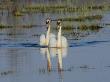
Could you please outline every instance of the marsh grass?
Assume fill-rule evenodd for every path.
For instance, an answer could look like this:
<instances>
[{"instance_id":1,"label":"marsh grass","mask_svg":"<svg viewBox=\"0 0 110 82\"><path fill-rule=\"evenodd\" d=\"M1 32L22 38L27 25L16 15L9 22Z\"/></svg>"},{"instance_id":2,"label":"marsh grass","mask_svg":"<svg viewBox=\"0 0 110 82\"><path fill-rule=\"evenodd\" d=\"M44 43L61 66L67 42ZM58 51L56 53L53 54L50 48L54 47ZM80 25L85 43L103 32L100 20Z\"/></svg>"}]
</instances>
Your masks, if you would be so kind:
<instances>
[{"instance_id":1,"label":"marsh grass","mask_svg":"<svg viewBox=\"0 0 110 82\"><path fill-rule=\"evenodd\" d=\"M75 40L79 40L84 37L88 37L86 36L93 34L91 33L95 33L100 32L98 31L104 27L102 27L100 26L96 24L97 25L91 25L83 24L81 25L76 27L72 26L69 25L69 26L62 27L62 34L68 38L69 39Z\"/></svg>"},{"instance_id":2,"label":"marsh grass","mask_svg":"<svg viewBox=\"0 0 110 82\"><path fill-rule=\"evenodd\" d=\"M32 24L28 25L6 25L0 24L0 29L11 28L30 28L40 26L38 25L30 25Z\"/></svg>"},{"instance_id":3,"label":"marsh grass","mask_svg":"<svg viewBox=\"0 0 110 82\"><path fill-rule=\"evenodd\" d=\"M45 12L43 13L48 12L52 12L50 13L54 12L52 13L57 12L75 12L79 11L80 12L85 11L98 10L103 10L107 8L109 9L110 7L109 5L102 5L104 4L100 5L90 5L76 6L72 6L74 5L70 6L63 4L54 4L50 5L49 3L49 5L45 4L47 5L43 4L38 4L34 5L29 5L23 8L28 12L30 11L33 12Z\"/></svg>"},{"instance_id":4,"label":"marsh grass","mask_svg":"<svg viewBox=\"0 0 110 82\"><path fill-rule=\"evenodd\" d=\"M78 28L83 31L83 30L87 31L85 30L97 31L102 28L104 28L98 25L90 25L90 26L83 24L84 25L80 25Z\"/></svg>"},{"instance_id":5,"label":"marsh grass","mask_svg":"<svg viewBox=\"0 0 110 82\"><path fill-rule=\"evenodd\" d=\"M76 22L80 21L78 22L89 20L89 21L94 20L101 20L102 19L102 15L93 15L91 16L80 16L76 18L69 17L65 18L59 18L63 21L78 21Z\"/></svg>"},{"instance_id":6,"label":"marsh grass","mask_svg":"<svg viewBox=\"0 0 110 82\"><path fill-rule=\"evenodd\" d=\"M7 28L12 28L12 26L11 26L0 24L0 29Z\"/></svg>"},{"instance_id":7,"label":"marsh grass","mask_svg":"<svg viewBox=\"0 0 110 82\"><path fill-rule=\"evenodd\" d=\"M71 25L67 24L69 25L66 24L62 26L63 33L64 31L65 33L68 32L66 33L73 31L77 29L77 30L84 31L90 30L91 31L98 31L102 28L104 27L102 27L97 24L93 24L89 25L85 23L83 24L81 24L76 27L73 25ZM55 30L57 30L57 28L52 29Z\"/></svg>"}]
</instances>

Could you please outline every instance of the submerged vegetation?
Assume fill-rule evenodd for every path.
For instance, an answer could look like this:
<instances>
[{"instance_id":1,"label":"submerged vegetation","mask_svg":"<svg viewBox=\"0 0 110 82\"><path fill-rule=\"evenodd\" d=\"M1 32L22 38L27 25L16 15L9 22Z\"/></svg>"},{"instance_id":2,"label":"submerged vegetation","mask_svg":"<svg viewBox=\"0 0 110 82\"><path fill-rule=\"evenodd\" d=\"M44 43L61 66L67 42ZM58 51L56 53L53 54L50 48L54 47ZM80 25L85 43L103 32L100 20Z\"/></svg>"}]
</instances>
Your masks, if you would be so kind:
<instances>
[{"instance_id":1,"label":"submerged vegetation","mask_svg":"<svg viewBox=\"0 0 110 82\"><path fill-rule=\"evenodd\" d=\"M96 25L89 25L91 26L87 25L84 24L77 27L74 27L69 25L67 26L63 26L62 29L67 31L68 30L69 31L70 29L70 31L75 29L84 30L88 30L88 29L92 31L97 30L101 28L103 28L103 27Z\"/></svg>"},{"instance_id":2,"label":"submerged vegetation","mask_svg":"<svg viewBox=\"0 0 110 82\"><path fill-rule=\"evenodd\" d=\"M12 26L8 26L6 25L0 24L0 29L5 28L12 28Z\"/></svg>"},{"instance_id":3,"label":"submerged vegetation","mask_svg":"<svg viewBox=\"0 0 110 82\"><path fill-rule=\"evenodd\" d=\"M102 27L97 25L89 25L91 26L85 25L80 26L76 27L76 28L72 26L68 27L69 26L61 28L63 29L63 33L62 34L66 36L68 39L75 40L79 40L84 37L86 37L94 33L97 34L95 33L99 32L100 29L104 27Z\"/></svg>"},{"instance_id":4,"label":"submerged vegetation","mask_svg":"<svg viewBox=\"0 0 110 82\"><path fill-rule=\"evenodd\" d=\"M40 26L38 25L6 25L0 24L0 29L7 28L30 28Z\"/></svg>"},{"instance_id":5,"label":"submerged vegetation","mask_svg":"<svg viewBox=\"0 0 110 82\"><path fill-rule=\"evenodd\" d=\"M108 6L104 5L90 5L76 6L72 6L74 5L69 6L64 4L54 4L50 5L40 4L41 5L37 4L35 5L29 5L25 7L24 8L25 12L39 12L46 13L49 12L54 13L58 12L56 13L65 12L78 12L76 11L80 12L84 11L87 12L85 11L98 10L103 10L110 9L110 6L106 5Z\"/></svg>"},{"instance_id":6,"label":"submerged vegetation","mask_svg":"<svg viewBox=\"0 0 110 82\"><path fill-rule=\"evenodd\" d=\"M90 16L80 16L76 18L69 17L67 18L59 18L63 20L61 21L79 21L92 20L101 20L102 18L102 16L100 15L94 15Z\"/></svg>"}]
</instances>

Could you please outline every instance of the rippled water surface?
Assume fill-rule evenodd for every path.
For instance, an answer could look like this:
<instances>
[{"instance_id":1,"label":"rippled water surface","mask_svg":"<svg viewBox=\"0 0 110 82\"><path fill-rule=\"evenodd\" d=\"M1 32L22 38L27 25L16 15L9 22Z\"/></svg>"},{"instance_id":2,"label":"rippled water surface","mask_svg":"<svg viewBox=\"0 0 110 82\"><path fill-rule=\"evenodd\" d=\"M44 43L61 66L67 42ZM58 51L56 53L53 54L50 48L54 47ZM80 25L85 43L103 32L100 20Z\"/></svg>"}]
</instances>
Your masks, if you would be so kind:
<instances>
[{"instance_id":1,"label":"rippled water surface","mask_svg":"<svg viewBox=\"0 0 110 82\"><path fill-rule=\"evenodd\" d=\"M82 13L33 13L29 13L19 17L16 17L4 10L5 11L0 11L0 24L3 25L11 26L13 27L0 28L0 82L53 82L69 82L67 81L76 82L110 82L110 77L109 79L110 73L110 12L108 11L104 12L98 11L92 11L92 15L93 13L95 15L100 13L102 15L102 19L98 20L94 20L90 21L88 20L84 22L68 21L62 21L62 26L69 25L73 28L71 29L62 29L62 35L63 35L67 38L69 46L66 48L61 49L51 48L41 47L39 44L39 39L41 34L45 33L46 29L45 20L49 17L53 20L60 18L69 17L67 16L77 17L77 15L82 15ZM79 29L78 26L83 23L100 26L100 28L92 29ZM51 27L51 31L55 34L57 33L56 26L56 21L52 21ZM60 67L62 67L62 70L60 70Z\"/></svg>"}]
</instances>

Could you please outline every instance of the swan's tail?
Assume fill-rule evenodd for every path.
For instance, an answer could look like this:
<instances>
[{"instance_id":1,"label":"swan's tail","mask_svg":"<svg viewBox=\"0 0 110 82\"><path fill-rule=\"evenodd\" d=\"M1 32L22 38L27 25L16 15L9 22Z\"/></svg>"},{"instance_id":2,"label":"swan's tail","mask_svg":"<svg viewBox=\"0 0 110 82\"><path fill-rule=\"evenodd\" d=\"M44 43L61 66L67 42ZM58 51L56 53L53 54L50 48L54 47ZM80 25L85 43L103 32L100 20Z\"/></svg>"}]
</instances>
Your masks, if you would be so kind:
<instances>
[{"instance_id":1,"label":"swan's tail","mask_svg":"<svg viewBox=\"0 0 110 82\"><path fill-rule=\"evenodd\" d=\"M53 34L50 35L49 47L56 47L56 36Z\"/></svg>"}]
</instances>

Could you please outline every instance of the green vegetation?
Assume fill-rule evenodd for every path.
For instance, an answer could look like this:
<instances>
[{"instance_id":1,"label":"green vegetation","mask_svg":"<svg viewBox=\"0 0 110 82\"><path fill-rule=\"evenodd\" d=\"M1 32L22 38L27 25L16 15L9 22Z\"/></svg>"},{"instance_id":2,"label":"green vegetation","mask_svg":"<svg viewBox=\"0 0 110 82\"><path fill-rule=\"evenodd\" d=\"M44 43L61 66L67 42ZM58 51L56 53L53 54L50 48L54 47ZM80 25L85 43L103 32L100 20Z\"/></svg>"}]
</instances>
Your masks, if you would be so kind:
<instances>
[{"instance_id":1,"label":"green vegetation","mask_svg":"<svg viewBox=\"0 0 110 82\"><path fill-rule=\"evenodd\" d=\"M12 26L8 26L6 25L0 24L0 29L5 28L12 28Z\"/></svg>"},{"instance_id":2,"label":"green vegetation","mask_svg":"<svg viewBox=\"0 0 110 82\"><path fill-rule=\"evenodd\" d=\"M91 20L89 21L94 20L101 20L102 18L102 16L100 15L94 15L90 16L80 16L76 18L69 17L65 18L59 18L63 20L61 21L79 21L82 22L80 21Z\"/></svg>"},{"instance_id":3,"label":"green vegetation","mask_svg":"<svg viewBox=\"0 0 110 82\"><path fill-rule=\"evenodd\" d=\"M72 31L76 29L83 31L89 30L93 31L97 31L102 28L104 28L100 26L96 24L97 25L92 25L82 24L80 25L76 27L75 27L72 25L63 25L62 28L63 31L66 32ZM56 30L57 30L57 28L53 29Z\"/></svg>"},{"instance_id":4,"label":"green vegetation","mask_svg":"<svg viewBox=\"0 0 110 82\"><path fill-rule=\"evenodd\" d=\"M16 27L25 28L31 28L36 26L38 25L6 25L0 24L0 29L7 28L12 28Z\"/></svg>"},{"instance_id":5,"label":"green vegetation","mask_svg":"<svg viewBox=\"0 0 110 82\"><path fill-rule=\"evenodd\" d=\"M103 27L96 25L90 25L90 26L83 24L84 25L80 25L78 28L81 30L85 30L86 32L86 30L97 31L102 28L103 28Z\"/></svg>"},{"instance_id":6,"label":"green vegetation","mask_svg":"<svg viewBox=\"0 0 110 82\"><path fill-rule=\"evenodd\" d=\"M73 5L67 5L66 3L62 4L61 3L59 4L40 4L28 5L24 7L25 12L38 12L47 13L48 12L53 13L58 12L56 13L61 12L78 12L76 11L80 12L85 11L83 12L94 10L104 10L108 9L109 10L110 9L110 5L107 4L97 5L92 4L86 5L77 6Z\"/></svg>"}]
</instances>

